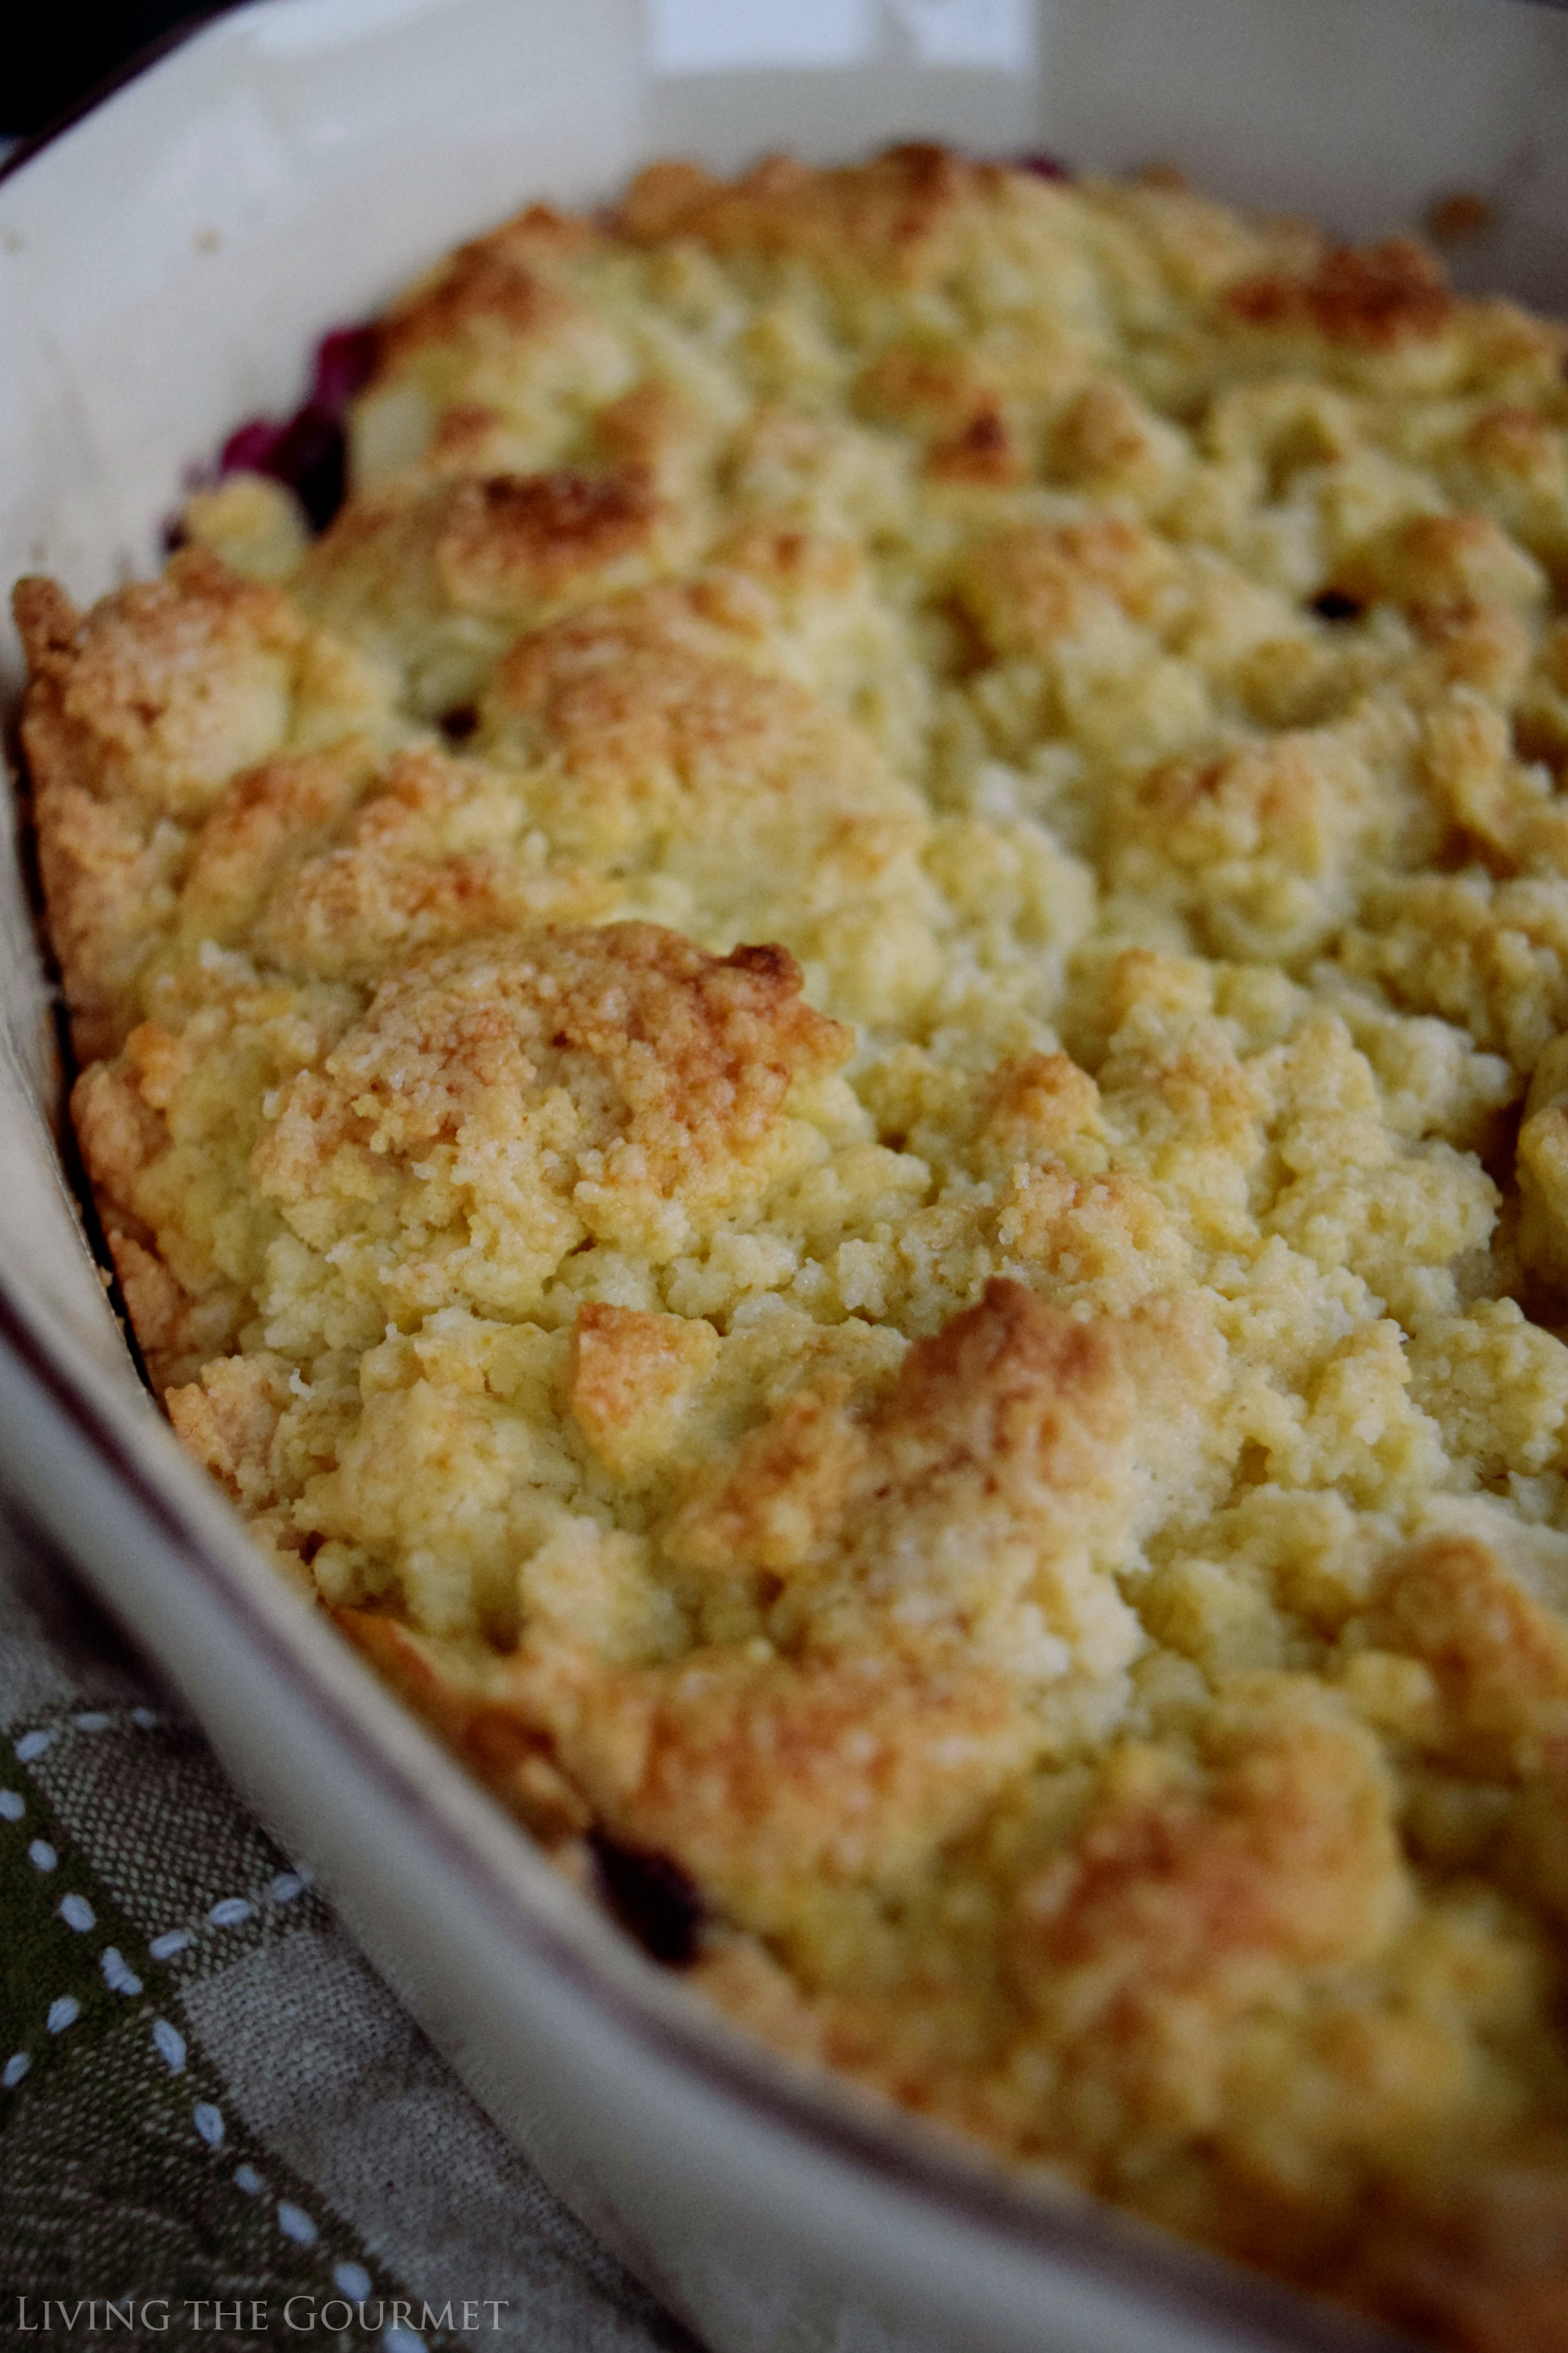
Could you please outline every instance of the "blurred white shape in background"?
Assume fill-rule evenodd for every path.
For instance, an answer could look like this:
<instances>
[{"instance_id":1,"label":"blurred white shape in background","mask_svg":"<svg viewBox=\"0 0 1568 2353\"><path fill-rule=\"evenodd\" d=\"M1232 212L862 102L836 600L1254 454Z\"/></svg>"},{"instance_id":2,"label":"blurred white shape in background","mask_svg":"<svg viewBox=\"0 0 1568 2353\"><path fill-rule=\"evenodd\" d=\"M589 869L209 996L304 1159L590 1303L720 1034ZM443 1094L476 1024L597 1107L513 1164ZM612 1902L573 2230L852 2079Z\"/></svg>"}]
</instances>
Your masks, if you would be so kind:
<instances>
[{"instance_id":1,"label":"blurred white shape in background","mask_svg":"<svg viewBox=\"0 0 1568 2353\"><path fill-rule=\"evenodd\" d=\"M1026 68L1032 61L1036 12L1032 0L886 0L888 12L909 37L921 65L1007 71Z\"/></svg>"},{"instance_id":2,"label":"blurred white shape in background","mask_svg":"<svg viewBox=\"0 0 1568 2353\"><path fill-rule=\"evenodd\" d=\"M655 71L667 74L714 73L767 68L827 68L857 65L888 52L889 38L922 66L1009 71L1028 67L1034 51L1035 0L645 0L649 58Z\"/></svg>"},{"instance_id":3,"label":"blurred white shape in background","mask_svg":"<svg viewBox=\"0 0 1568 2353\"><path fill-rule=\"evenodd\" d=\"M675 74L782 67L839 67L859 63L875 47L879 27L874 0L646 0L649 58L656 71Z\"/></svg>"}]
</instances>

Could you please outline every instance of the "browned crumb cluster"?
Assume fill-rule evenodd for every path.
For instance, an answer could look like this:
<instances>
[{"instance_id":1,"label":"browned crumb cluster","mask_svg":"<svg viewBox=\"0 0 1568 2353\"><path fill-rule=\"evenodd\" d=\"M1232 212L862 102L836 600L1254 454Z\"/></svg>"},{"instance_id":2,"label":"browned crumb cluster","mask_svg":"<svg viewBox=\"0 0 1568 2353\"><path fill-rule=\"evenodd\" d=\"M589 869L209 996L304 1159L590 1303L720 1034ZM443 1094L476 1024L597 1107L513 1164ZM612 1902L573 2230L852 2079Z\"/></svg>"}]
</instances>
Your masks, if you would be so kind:
<instances>
[{"instance_id":1,"label":"browned crumb cluster","mask_svg":"<svg viewBox=\"0 0 1568 2353\"><path fill-rule=\"evenodd\" d=\"M1472 2353L1556 2353L1568 2308L1568 406L1563 332L1504 303L1458 301L1414 240L1345 252L1300 223L1249 221L1169 183L1062 185L912 148L837 173L773 160L732 185L676 163L645 172L607 226L531 211L457 254L393 309L353 427L353 498L318 542L278 486L243 476L191 501L186 551L83 617L47 582L20 589L42 865L80 1061L78 1126L137 1333L171 1417L283 1572L326 1607L562 1859L642 1852L693 1899L696 1982L778 2044L1164 2222Z\"/></svg>"}]
</instances>

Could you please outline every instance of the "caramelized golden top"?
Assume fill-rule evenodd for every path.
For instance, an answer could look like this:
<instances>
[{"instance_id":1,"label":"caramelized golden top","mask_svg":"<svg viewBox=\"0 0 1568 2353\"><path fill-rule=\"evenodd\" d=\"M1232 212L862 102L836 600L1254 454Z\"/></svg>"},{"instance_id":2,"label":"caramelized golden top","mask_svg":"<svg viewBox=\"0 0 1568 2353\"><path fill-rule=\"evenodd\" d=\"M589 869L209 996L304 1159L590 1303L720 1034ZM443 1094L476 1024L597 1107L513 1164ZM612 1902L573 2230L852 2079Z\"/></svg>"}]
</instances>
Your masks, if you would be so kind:
<instances>
[{"instance_id":1,"label":"caramelized golden top","mask_svg":"<svg viewBox=\"0 0 1568 2353\"><path fill-rule=\"evenodd\" d=\"M1188 2232L1475 2353L1556 2348L1568 2287L1568 2085L1560 2004L1568 1882L1568 408L1563 331L1501 303L1459 300L1410 239L1348 253L1303 223L1251 221L1171 184L1064 185L910 147L836 173L772 159L735 184L661 164L598 226L535 209L459 251L392 310L353 425L353 495L315 543L278 486L241 477L191 501L192 548L82 618L47 582L21 589L42 864L80 1059L77 1124L140 1339L173 1419L285 1573L330 1609L573 1870L606 1841L656 1852L702 1915L696 1979L775 2042Z\"/></svg>"}]
</instances>

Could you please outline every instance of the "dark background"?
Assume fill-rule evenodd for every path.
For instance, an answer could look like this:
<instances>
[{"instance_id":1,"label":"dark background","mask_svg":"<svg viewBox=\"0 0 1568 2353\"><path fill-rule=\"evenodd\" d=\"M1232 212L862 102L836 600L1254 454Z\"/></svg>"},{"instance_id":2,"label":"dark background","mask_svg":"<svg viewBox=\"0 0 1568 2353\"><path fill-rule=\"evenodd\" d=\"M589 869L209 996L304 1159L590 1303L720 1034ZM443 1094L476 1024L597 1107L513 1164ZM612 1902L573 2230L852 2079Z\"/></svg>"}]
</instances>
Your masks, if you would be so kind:
<instances>
[{"instance_id":1,"label":"dark background","mask_svg":"<svg viewBox=\"0 0 1568 2353\"><path fill-rule=\"evenodd\" d=\"M153 44L166 38L176 28L220 9L201 0L122 0L122 5L68 7L50 5L28 13L26 41L12 41L0 78L0 139L26 136L46 129Z\"/></svg>"}]
</instances>

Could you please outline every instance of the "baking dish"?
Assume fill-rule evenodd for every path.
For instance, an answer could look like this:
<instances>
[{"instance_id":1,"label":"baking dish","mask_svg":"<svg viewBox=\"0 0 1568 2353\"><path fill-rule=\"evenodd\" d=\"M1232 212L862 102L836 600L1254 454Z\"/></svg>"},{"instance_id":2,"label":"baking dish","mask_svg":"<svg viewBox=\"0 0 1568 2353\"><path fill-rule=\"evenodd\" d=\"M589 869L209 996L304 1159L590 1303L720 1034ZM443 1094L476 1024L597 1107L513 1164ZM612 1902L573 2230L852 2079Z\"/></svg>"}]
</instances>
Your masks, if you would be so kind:
<instances>
[{"instance_id":1,"label":"baking dish","mask_svg":"<svg viewBox=\"0 0 1568 2353\"><path fill-rule=\"evenodd\" d=\"M366 1939L545 2164L718 2343L840 2340L856 2301L963 2343L1310 2342L1318 2326L1304 2310L1058 2200L1029 2210L968 2168L874 2125L843 2095L806 2100L649 1983L525 1859L334 1661L317 1662L279 1596L237 1584L215 1619L212 1584L247 1572L218 1507L162 1460L163 1438L111 1369L90 1279L58 1248L64 1228L44 1162L16 1171L13 1241L51 1290L40 1318L18 1276L12 1341L54 1398L14 1418L19 1483L180 1672L249 1787L332 1873ZM21 311L18 409L37 418L17 563L47 564L86 594L145 549L185 456L243 409L288 397L272 377L313 329L369 303L408 268L478 217L529 193L591 196L646 149L700 142L700 89L731 135L843 144L851 104L858 131L928 130L1005 146L1023 140L1030 58L1066 61L1046 135L1074 146L1070 65L1089 94L1113 66L1070 14L1032 26L1016 11L904 10L883 30L908 47L886 69L802 63L798 28L769 35L784 59L773 79L758 56L731 96L701 75L701 10L653 11L655 51L682 72L650 82L621 17L469 8L379 11L375 26L323 1L274 7L218 29L16 178L10 229ZM1466 17L1430 7L1374 12L1395 66L1400 40L1450 33L1447 67L1462 71ZM878 28L853 10L823 14L841 60ZM1452 100L1444 75L1408 81L1422 103ZM1098 25L1153 42L1132 10ZM10 1145L26 1160L30 1132L18 1115ZM375 1816L393 1806L405 1818L393 1838ZM62 1444L51 1410L71 1420L75 1451ZM74 1335L101 1364L67 1361ZM813 89L834 102L795 112ZM1095 151L1091 110L1078 151ZM77 206L78 245L60 240Z\"/></svg>"}]
</instances>

